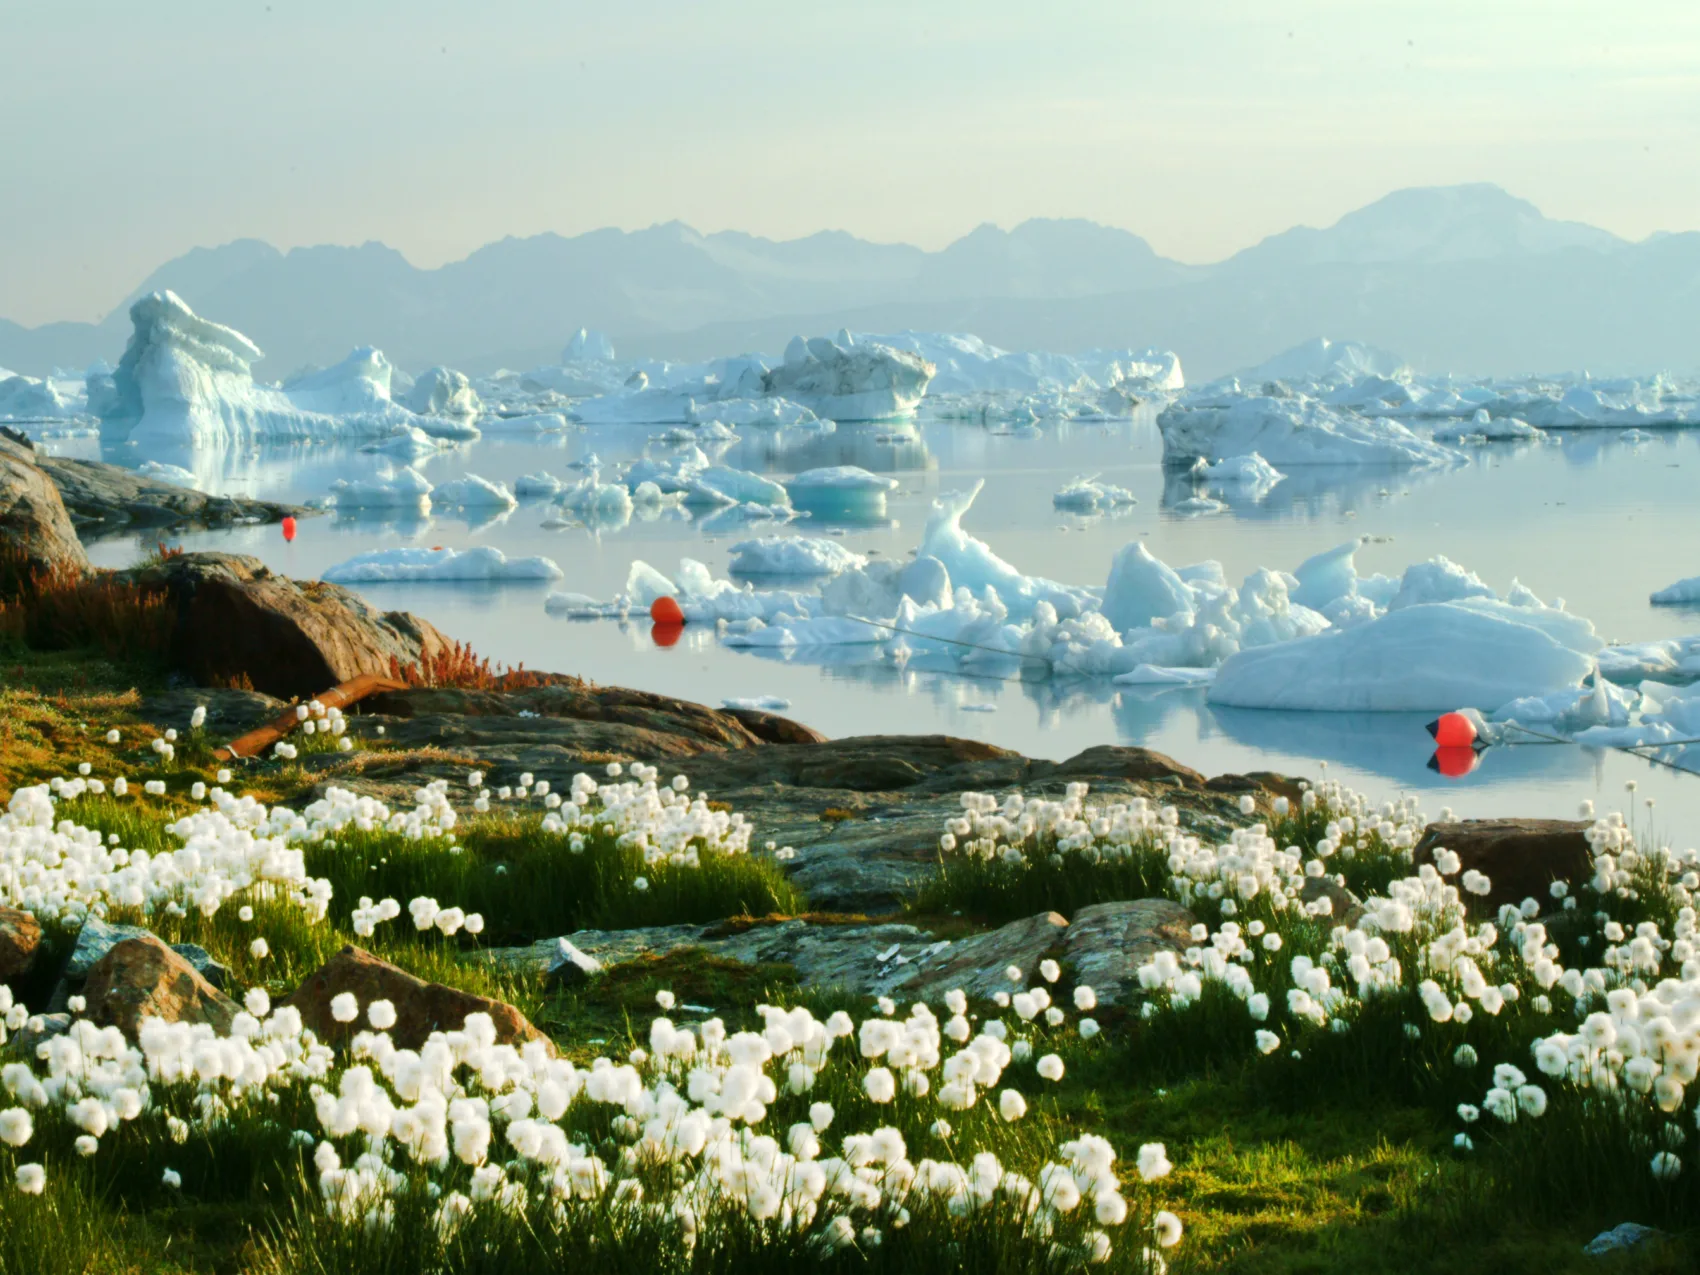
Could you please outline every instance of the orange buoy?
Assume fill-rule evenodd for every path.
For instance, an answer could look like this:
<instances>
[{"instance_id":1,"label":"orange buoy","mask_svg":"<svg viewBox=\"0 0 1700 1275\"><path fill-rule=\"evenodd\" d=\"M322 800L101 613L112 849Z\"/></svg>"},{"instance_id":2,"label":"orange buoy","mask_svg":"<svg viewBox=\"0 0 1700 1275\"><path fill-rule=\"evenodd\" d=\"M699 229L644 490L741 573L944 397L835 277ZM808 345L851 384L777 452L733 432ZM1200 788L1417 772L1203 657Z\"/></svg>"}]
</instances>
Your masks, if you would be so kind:
<instances>
[{"instance_id":1,"label":"orange buoy","mask_svg":"<svg viewBox=\"0 0 1700 1275\"><path fill-rule=\"evenodd\" d=\"M677 644L682 633L683 625L679 624L653 624L651 632L651 639L657 647L670 648Z\"/></svg>"},{"instance_id":2,"label":"orange buoy","mask_svg":"<svg viewBox=\"0 0 1700 1275\"><path fill-rule=\"evenodd\" d=\"M650 608L651 620L658 626L681 626L687 621L678 603L672 596L662 595L653 601Z\"/></svg>"},{"instance_id":3,"label":"orange buoy","mask_svg":"<svg viewBox=\"0 0 1700 1275\"><path fill-rule=\"evenodd\" d=\"M297 524L294 516L285 516L281 521L281 530L286 543L294 541L297 530Z\"/></svg>"},{"instance_id":4,"label":"orange buoy","mask_svg":"<svg viewBox=\"0 0 1700 1275\"><path fill-rule=\"evenodd\" d=\"M1471 748L1477 743L1477 730L1471 719L1462 712L1453 711L1444 714L1426 727L1439 748Z\"/></svg>"},{"instance_id":5,"label":"orange buoy","mask_svg":"<svg viewBox=\"0 0 1700 1275\"><path fill-rule=\"evenodd\" d=\"M1436 749L1428 764L1429 768L1448 778L1461 778L1471 773L1480 764L1480 755L1473 745L1460 746L1444 746Z\"/></svg>"}]
</instances>

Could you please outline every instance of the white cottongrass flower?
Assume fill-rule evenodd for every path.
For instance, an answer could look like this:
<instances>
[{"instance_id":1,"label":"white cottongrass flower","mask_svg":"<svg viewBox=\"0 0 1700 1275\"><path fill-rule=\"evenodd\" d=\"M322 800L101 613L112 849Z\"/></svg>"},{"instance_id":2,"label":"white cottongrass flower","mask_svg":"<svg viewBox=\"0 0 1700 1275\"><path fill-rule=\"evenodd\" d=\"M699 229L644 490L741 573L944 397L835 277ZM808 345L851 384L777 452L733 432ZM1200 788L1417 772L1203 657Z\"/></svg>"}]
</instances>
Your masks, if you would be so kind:
<instances>
[{"instance_id":1,"label":"white cottongrass flower","mask_svg":"<svg viewBox=\"0 0 1700 1275\"><path fill-rule=\"evenodd\" d=\"M1052 1053L1044 1056L1039 1059L1036 1065L1037 1074L1043 1079L1054 1082L1058 1082L1062 1079L1064 1072L1064 1063L1057 1054Z\"/></svg>"},{"instance_id":2,"label":"white cottongrass flower","mask_svg":"<svg viewBox=\"0 0 1700 1275\"><path fill-rule=\"evenodd\" d=\"M20 1192L31 1195L41 1195L45 1187L46 1176L44 1167L38 1163L28 1163L17 1166L15 1176L15 1183Z\"/></svg>"},{"instance_id":3,"label":"white cottongrass flower","mask_svg":"<svg viewBox=\"0 0 1700 1275\"><path fill-rule=\"evenodd\" d=\"M1160 1210L1154 1215L1152 1224L1154 1233L1159 1246L1165 1248L1175 1247L1183 1236L1183 1227L1179 1218L1168 1210Z\"/></svg>"},{"instance_id":4,"label":"white cottongrass flower","mask_svg":"<svg viewBox=\"0 0 1700 1275\"><path fill-rule=\"evenodd\" d=\"M92 1157L99 1150L99 1138L91 1134L81 1134L74 1141L74 1149L78 1155L84 1158Z\"/></svg>"},{"instance_id":5,"label":"white cottongrass flower","mask_svg":"<svg viewBox=\"0 0 1700 1275\"><path fill-rule=\"evenodd\" d=\"M1673 1180L1679 1175L1682 1169L1682 1161L1675 1153L1668 1151L1661 1151L1653 1156L1650 1167L1652 1174L1656 1181L1665 1182Z\"/></svg>"},{"instance_id":6,"label":"white cottongrass flower","mask_svg":"<svg viewBox=\"0 0 1700 1275\"><path fill-rule=\"evenodd\" d=\"M1060 967L1056 961L1048 958L1041 961L1039 965L1039 973L1045 982L1053 984L1058 981L1061 972Z\"/></svg>"},{"instance_id":7,"label":"white cottongrass flower","mask_svg":"<svg viewBox=\"0 0 1700 1275\"><path fill-rule=\"evenodd\" d=\"M257 987L249 989L244 998L244 1007L248 1013L257 1019L263 1020L269 1015L271 1004L269 994L264 988Z\"/></svg>"},{"instance_id":8,"label":"white cottongrass flower","mask_svg":"<svg viewBox=\"0 0 1700 1275\"><path fill-rule=\"evenodd\" d=\"M378 1031L388 1031L396 1025L397 1013L394 1003L387 999L379 999L370 1002L367 1008L367 1017L371 1026Z\"/></svg>"},{"instance_id":9,"label":"white cottongrass flower","mask_svg":"<svg viewBox=\"0 0 1700 1275\"><path fill-rule=\"evenodd\" d=\"M1012 1122L1018 1120L1026 1114L1027 1104L1023 1096L1015 1089L1004 1089L999 1096L999 1113L1006 1122Z\"/></svg>"},{"instance_id":10,"label":"white cottongrass flower","mask_svg":"<svg viewBox=\"0 0 1700 1275\"><path fill-rule=\"evenodd\" d=\"M163 1185L168 1189L176 1190L181 1188L182 1180L180 1173L173 1169L167 1168L163 1171L161 1180Z\"/></svg>"},{"instance_id":11,"label":"white cottongrass flower","mask_svg":"<svg viewBox=\"0 0 1700 1275\"><path fill-rule=\"evenodd\" d=\"M1136 1163L1137 1171L1142 1181L1151 1182L1166 1176L1173 1167L1167 1157L1165 1144L1159 1143L1147 1143L1140 1147Z\"/></svg>"},{"instance_id":12,"label":"white cottongrass flower","mask_svg":"<svg viewBox=\"0 0 1700 1275\"><path fill-rule=\"evenodd\" d=\"M1084 1017L1078 1021L1078 1032L1083 1040L1090 1040L1096 1037L1101 1031L1100 1025L1094 1018Z\"/></svg>"},{"instance_id":13,"label":"white cottongrass flower","mask_svg":"<svg viewBox=\"0 0 1700 1275\"><path fill-rule=\"evenodd\" d=\"M29 1112L21 1107L13 1107L0 1112L0 1141L14 1148L22 1147L29 1142L34 1133L33 1121Z\"/></svg>"},{"instance_id":14,"label":"white cottongrass flower","mask_svg":"<svg viewBox=\"0 0 1700 1275\"><path fill-rule=\"evenodd\" d=\"M354 1022L359 1017L359 1007L357 999L352 992L342 992L332 997L329 1008L332 1017L336 1022L345 1024Z\"/></svg>"},{"instance_id":15,"label":"white cottongrass flower","mask_svg":"<svg viewBox=\"0 0 1700 1275\"><path fill-rule=\"evenodd\" d=\"M892 1101L896 1094L896 1081L892 1072L886 1067L877 1067L872 1069L864 1076L863 1087L868 1097L876 1103L884 1104Z\"/></svg>"},{"instance_id":16,"label":"white cottongrass flower","mask_svg":"<svg viewBox=\"0 0 1700 1275\"><path fill-rule=\"evenodd\" d=\"M110 745L117 745L121 740L121 734L116 728L107 730L105 737L105 742Z\"/></svg>"},{"instance_id":17,"label":"white cottongrass flower","mask_svg":"<svg viewBox=\"0 0 1700 1275\"><path fill-rule=\"evenodd\" d=\"M254 959L265 959L269 954L269 944L264 937L257 937L250 943L249 948L251 955Z\"/></svg>"},{"instance_id":18,"label":"white cottongrass flower","mask_svg":"<svg viewBox=\"0 0 1700 1275\"><path fill-rule=\"evenodd\" d=\"M1281 1041L1279 1036L1272 1032L1265 1029L1260 1029L1255 1032L1254 1038L1256 1046L1260 1053L1267 1055L1272 1053L1280 1047Z\"/></svg>"}]
</instances>

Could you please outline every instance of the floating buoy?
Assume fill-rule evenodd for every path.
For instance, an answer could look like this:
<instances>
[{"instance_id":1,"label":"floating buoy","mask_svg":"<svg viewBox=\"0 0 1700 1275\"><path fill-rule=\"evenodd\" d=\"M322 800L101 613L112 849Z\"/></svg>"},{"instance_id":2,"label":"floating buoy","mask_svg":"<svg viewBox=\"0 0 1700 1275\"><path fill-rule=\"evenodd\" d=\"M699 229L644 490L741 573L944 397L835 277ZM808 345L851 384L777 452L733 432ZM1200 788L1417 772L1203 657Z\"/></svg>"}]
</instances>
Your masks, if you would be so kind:
<instances>
[{"instance_id":1,"label":"floating buoy","mask_svg":"<svg viewBox=\"0 0 1700 1275\"><path fill-rule=\"evenodd\" d=\"M1446 746L1437 748L1427 764L1429 768L1448 778L1461 778L1471 773L1480 764L1480 754L1473 745L1460 746Z\"/></svg>"},{"instance_id":2,"label":"floating buoy","mask_svg":"<svg viewBox=\"0 0 1700 1275\"><path fill-rule=\"evenodd\" d=\"M1444 714L1426 727L1439 748L1473 748L1477 742L1477 730L1472 720L1465 713L1455 711Z\"/></svg>"},{"instance_id":3,"label":"floating buoy","mask_svg":"<svg viewBox=\"0 0 1700 1275\"><path fill-rule=\"evenodd\" d=\"M297 524L294 516L285 516L281 521L281 530L286 543L294 541L297 530Z\"/></svg>"},{"instance_id":4,"label":"floating buoy","mask_svg":"<svg viewBox=\"0 0 1700 1275\"><path fill-rule=\"evenodd\" d=\"M653 624L651 634L652 640L657 647L669 648L676 645L682 633L683 625L679 624Z\"/></svg>"},{"instance_id":5,"label":"floating buoy","mask_svg":"<svg viewBox=\"0 0 1700 1275\"><path fill-rule=\"evenodd\" d=\"M651 618L655 625L679 627L687 621L678 603L672 596L662 595L653 601L650 608Z\"/></svg>"}]
</instances>

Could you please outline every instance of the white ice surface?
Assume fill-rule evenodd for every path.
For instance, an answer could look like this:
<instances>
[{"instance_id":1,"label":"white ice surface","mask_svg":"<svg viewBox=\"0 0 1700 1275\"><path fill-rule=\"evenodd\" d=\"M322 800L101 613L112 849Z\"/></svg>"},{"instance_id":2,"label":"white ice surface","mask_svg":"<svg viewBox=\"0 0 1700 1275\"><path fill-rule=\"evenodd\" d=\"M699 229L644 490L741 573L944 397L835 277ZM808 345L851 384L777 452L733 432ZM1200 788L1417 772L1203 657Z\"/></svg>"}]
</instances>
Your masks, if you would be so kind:
<instances>
[{"instance_id":1,"label":"white ice surface","mask_svg":"<svg viewBox=\"0 0 1700 1275\"><path fill-rule=\"evenodd\" d=\"M1304 465L1373 465L1400 468L1440 467L1467 463L1464 454L1423 437L1394 419L1365 417L1294 392L1272 396L1218 388L1185 396L1165 409L1157 419L1163 436L1165 463L1172 467L1189 467L1200 458L1212 463L1255 452L1276 468Z\"/></svg>"},{"instance_id":2,"label":"white ice surface","mask_svg":"<svg viewBox=\"0 0 1700 1275\"><path fill-rule=\"evenodd\" d=\"M1097 514L1137 504L1137 499L1129 489L1098 480L1098 475L1078 476L1053 495L1053 506L1061 510L1084 514Z\"/></svg>"},{"instance_id":3,"label":"white ice surface","mask_svg":"<svg viewBox=\"0 0 1700 1275\"><path fill-rule=\"evenodd\" d=\"M865 566L868 560L834 539L770 536L738 542L732 545L729 570L737 576L826 576Z\"/></svg>"},{"instance_id":4,"label":"white ice surface","mask_svg":"<svg viewBox=\"0 0 1700 1275\"><path fill-rule=\"evenodd\" d=\"M376 550L361 554L325 570L323 580L339 583L498 581L548 580L561 577L563 571L548 557L509 558L492 546L478 546L463 550L407 546Z\"/></svg>"},{"instance_id":5,"label":"white ice surface","mask_svg":"<svg viewBox=\"0 0 1700 1275\"><path fill-rule=\"evenodd\" d=\"M485 479L477 474L468 474L460 478L439 484L432 491L433 504L440 508L495 509L514 509L518 503L512 491L505 484Z\"/></svg>"},{"instance_id":6,"label":"white ice surface","mask_svg":"<svg viewBox=\"0 0 1700 1275\"><path fill-rule=\"evenodd\" d=\"M413 467L405 466L398 470L379 473L369 478L353 480L336 480L331 487L332 502L338 510L367 509L408 509L426 513L431 507L432 484Z\"/></svg>"}]
</instances>

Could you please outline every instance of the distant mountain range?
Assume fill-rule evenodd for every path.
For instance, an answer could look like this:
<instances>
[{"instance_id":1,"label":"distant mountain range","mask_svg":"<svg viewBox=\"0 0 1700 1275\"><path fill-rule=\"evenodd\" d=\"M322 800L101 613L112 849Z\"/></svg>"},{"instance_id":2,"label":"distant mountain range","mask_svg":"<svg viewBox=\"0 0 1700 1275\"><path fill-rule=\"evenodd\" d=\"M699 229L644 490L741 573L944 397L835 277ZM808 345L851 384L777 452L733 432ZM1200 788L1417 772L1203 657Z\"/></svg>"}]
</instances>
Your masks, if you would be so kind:
<instances>
[{"instance_id":1,"label":"distant mountain range","mask_svg":"<svg viewBox=\"0 0 1700 1275\"><path fill-rule=\"evenodd\" d=\"M1323 229L1296 226L1208 267L1166 260L1134 233L1080 220L1032 220L1007 231L985 224L940 251L871 243L836 230L782 243L732 231L704 235L676 221L639 230L504 239L437 269L422 270L382 243L280 250L254 239L194 250L156 270L99 324L56 323L28 329L0 319L0 366L32 373L118 358L129 333L129 302L148 291L171 287L200 313L252 336L268 355L257 371L273 379L340 359L355 345L374 344L411 372L441 363L476 372L550 364L581 325L610 332L621 355L691 359L748 351L778 352L794 333L914 329L973 332L1005 348L1057 350L1154 345L1177 350L1190 380L1213 378L1317 334L1361 340L1396 351L1420 370L1474 375L1585 369L1606 373L1700 370L1700 233L1660 234L1635 244L1585 224L1553 220L1492 184L1399 190Z\"/></svg>"}]
</instances>

